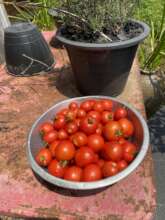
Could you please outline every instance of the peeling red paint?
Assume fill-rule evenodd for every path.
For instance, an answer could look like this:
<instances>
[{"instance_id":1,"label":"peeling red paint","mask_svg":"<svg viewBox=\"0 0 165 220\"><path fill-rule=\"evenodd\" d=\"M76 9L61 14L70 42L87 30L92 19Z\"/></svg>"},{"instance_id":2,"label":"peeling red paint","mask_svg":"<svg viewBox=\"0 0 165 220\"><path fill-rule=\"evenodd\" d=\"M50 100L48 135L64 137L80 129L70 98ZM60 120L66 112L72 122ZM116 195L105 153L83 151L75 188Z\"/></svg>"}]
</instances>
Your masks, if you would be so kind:
<instances>
[{"instance_id":1,"label":"peeling red paint","mask_svg":"<svg viewBox=\"0 0 165 220\"><path fill-rule=\"evenodd\" d=\"M48 217L53 218L57 217L63 220L81 220L85 219L118 220L151 220L156 206L155 197L156 192L153 180L153 164L150 149L142 164L130 175L118 183L111 186L96 194L85 196L81 196L77 193L68 191L54 187L48 187L37 179L31 170L27 161L26 154L26 147L27 135L31 126L36 118L56 102L65 98L75 96L79 94L75 86L70 67L68 67L68 60L66 53L63 49L59 50L53 49L52 51L56 58L57 62L55 66L56 70L51 73L38 76L28 77L14 77L7 74L3 66L0 66L0 153L0 212L7 215L31 217ZM135 62L126 88L119 98L128 101L145 115L143 99L139 82L139 77L137 64ZM46 39L50 40L53 32L45 32ZM65 66L65 68L59 69Z\"/></svg>"}]
</instances>

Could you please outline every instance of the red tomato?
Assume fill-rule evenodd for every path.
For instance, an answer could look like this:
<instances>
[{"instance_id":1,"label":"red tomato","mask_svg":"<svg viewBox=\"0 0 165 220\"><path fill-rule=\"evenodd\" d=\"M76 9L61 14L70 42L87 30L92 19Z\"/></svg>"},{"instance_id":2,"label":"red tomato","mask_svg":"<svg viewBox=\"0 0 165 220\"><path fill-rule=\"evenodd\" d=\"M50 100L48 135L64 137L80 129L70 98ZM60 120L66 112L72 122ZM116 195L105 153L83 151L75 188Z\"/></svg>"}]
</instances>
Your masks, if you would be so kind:
<instances>
[{"instance_id":1,"label":"red tomato","mask_svg":"<svg viewBox=\"0 0 165 220\"><path fill-rule=\"evenodd\" d=\"M128 165L128 163L124 160L119 161L117 164L119 172L120 171L124 170Z\"/></svg>"},{"instance_id":2,"label":"red tomato","mask_svg":"<svg viewBox=\"0 0 165 220\"><path fill-rule=\"evenodd\" d=\"M113 102L111 100L107 99L103 99L101 100L104 110L109 111L111 111L113 107Z\"/></svg>"},{"instance_id":3,"label":"red tomato","mask_svg":"<svg viewBox=\"0 0 165 220\"><path fill-rule=\"evenodd\" d=\"M123 118L127 117L127 110L123 107L118 107L115 111L114 116L115 120L121 120L119 119Z\"/></svg>"},{"instance_id":4,"label":"red tomato","mask_svg":"<svg viewBox=\"0 0 165 220\"><path fill-rule=\"evenodd\" d=\"M62 164L62 163L54 159L55 160L52 160L48 167L48 169L49 173L53 175L54 176L61 178L64 176L65 169L66 169Z\"/></svg>"},{"instance_id":5,"label":"red tomato","mask_svg":"<svg viewBox=\"0 0 165 220\"><path fill-rule=\"evenodd\" d=\"M88 137L88 145L94 152L98 152L103 149L104 144L104 140L102 136L97 134L93 134L89 136Z\"/></svg>"},{"instance_id":6,"label":"red tomato","mask_svg":"<svg viewBox=\"0 0 165 220\"><path fill-rule=\"evenodd\" d=\"M78 128L80 127L81 119L80 118L76 118L75 121L76 124Z\"/></svg>"},{"instance_id":7,"label":"red tomato","mask_svg":"<svg viewBox=\"0 0 165 220\"><path fill-rule=\"evenodd\" d=\"M106 155L106 159L111 160L116 162L120 161L123 157L123 146L120 144L116 142L107 142L104 146L104 150L105 154L103 155Z\"/></svg>"},{"instance_id":8,"label":"red tomato","mask_svg":"<svg viewBox=\"0 0 165 220\"><path fill-rule=\"evenodd\" d=\"M109 123L108 122L113 120L114 114L113 112L107 111L103 111L102 114L101 120L103 124Z\"/></svg>"},{"instance_id":9,"label":"red tomato","mask_svg":"<svg viewBox=\"0 0 165 220\"><path fill-rule=\"evenodd\" d=\"M100 112L100 113L104 111L104 109L103 105L101 101L97 101L94 105L93 108L95 111Z\"/></svg>"},{"instance_id":10,"label":"red tomato","mask_svg":"<svg viewBox=\"0 0 165 220\"><path fill-rule=\"evenodd\" d=\"M122 136L120 139L119 137L118 143L122 145L123 144L128 141L124 138Z\"/></svg>"},{"instance_id":11,"label":"red tomato","mask_svg":"<svg viewBox=\"0 0 165 220\"><path fill-rule=\"evenodd\" d=\"M76 102L71 102L69 105L69 109L72 110L74 110L78 108L78 103Z\"/></svg>"},{"instance_id":12,"label":"red tomato","mask_svg":"<svg viewBox=\"0 0 165 220\"><path fill-rule=\"evenodd\" d=\"M92 106L90 101L86 100L87 101L83 101L80 105L80 108L84 110L86 112L90 111L91 109L92 111Z\"/></svg>"},{"instance_id":13,"label":"red tomato","mask_svg":"<svg viewBox=\"0 0 165 220\"><path fill-rule=\"evenodd\" d=\"M44 142L48 143L49 145L51 143L58 138L58 132L54 130L52 131L51 131L45 134L43 137Z\"/></svg>"},{"instance_id":14,"label":"red tomato","mask_svg":"<svg viewBox=\"0 0 165 220\"><path fill-rule=\"evenodd\" d=\"M76 152L75 157L76 166L77 165L80 167L84 167L89 164L95 162L93 161L97 158L95 158L95 154L91 148L87 147L80 147Z\"/></svg>"},{"instance_id":15,"label":"red tomato","mask_svg":"<svg viewBox=\"0 0 165 220\"><path fill-rule=\"evenodd\" d=\"M99 123L95 133L99 135L101 135L103 130L103 125L100 123Z\"/></svg>"},{"instance_id":16,"label":"red tomato","mask_svg":"<svg viewBox=\"0 0 165 220\"><path fill-rule=\"evenodd\" d=\"M73 144L78 147L85 146L87 144L88 140L88 139L85 133L81 132L77 132L73 135L72 140Z\"/></svg>"},{"instance_id":17,"label":"red tomato","mask_svg":"<svg viewBox=\"0 0 165 220\"><path fill-rule=\"evenodd\" d=\"M71 141L68 140L64 140L60 142L57 146L55 150L56 159L60 161L61 160L70 160L74 158L75 154L75 148Z\"/></svg>"},{"instance_id":18,"label":"red tomato","mask_svg":"<svg viewBox=\"0 0 165 220\"><path fill-rule=\"evenodd\" d=\"M101 169L104 165L105 161L103 159L99 159L97 162L97 163L100 167Z\"/></svg>"},{"instance_id":19,"label":"red tomato","mask_svg":"<svg viewBox=\"0 0 165 220\"><path fill-rule=\"evenodd\" d=\"M99 155L96 153L95 152L95 157L93 163L96 163L97 164L99 160Z\"/></svg>"},{"instance_id":20,"label":"red tomato","mask_svg":"<svg viewBox=\"0 0 165 220\"><path fill-rule=\"evenodd\" d=\"M52 157L55 157L55 150L57 146L60 142L59 140L57 140L53 141L49 146L49 149L52 155Z\"/></svg>"},{"instance_id":21,"label":"red tomato","mask_svg":"<svg viewBox=\"0 0 165 220\"><path fill-rule=\"evenodd\" d=\"M83 171L83 175L82 180L86 182L87 181L96 181L101 179L102 177L102 172L100 167L98 166L100 165L94 164L90 164L86 166Z\"/></svg>"},{"instance_id":22,"label":"red tomato","mask_svg":"<svg viewBox=\"0 0 165 220\"><path fill-rule=\"evenodd\" d=\"M68 110L65 116L65 121L67 122L71 122L75 120L76 116L76 114L74 110Z\"/></svg>"},{"instance_id":23,"label":"red tomato","mask_svg":"<svg viewBox=\"0 0 165 220\"><path fill-rule=\"evenodd\" d=\"M61 115L59 115L55 117L54 124L54 128L59 130L60 129L64 127L66 123L65 120L65 116Z\"/></svg>"},{"instance_id":24,"label":"red tomato","mask_svg":"<svg viewBox=\"0 0 165 220\"><path fill-rule=\"evenodd\" d=\"M37 163L41 166L45 167L48 166L52 159L52 156L50 150L46 148L41 148L37 155L36 155L35 159Z\"/></svg>"},{"instance_id":25,"label":"red tomato","mask_svg":"<svg viewBox=\"0 0 165 220\"><path fill-rule=\"evenodd\" d=\"M101 114L98 112L93 110L89 112L88 112L87 116L91 117L97 120L97 122L100 122L101 120Z\"/></svg>"},{"instance_id":26,"label":"red tomato","mask_svg":"<svg viewBox=\"0 0 165 220\"><path fill-rule=\"evenodd\" d=\"M106 139L110 141L117 140L121 137L122 137L122 128L119 123L120 122L114 121L109 121L105 126L103 130L103 133Z\"/></svg>"},{"instance_id":27,"label":"red tomato","mask_svg":"<svg viewBox=\"0 0 165 220\"><path fill-rule=\"evenodd\" d=\"M92 99L87 100L89 101L92 108L93 108L95 103L96 103L96 100Z\"/></svg>"},{"instance_id":28,"label":"red tomato","mask_svg":"<svg viewBox=\"0 0 165 220\"><path fill-rule=\"evenodd\" d=\"M67 114L68 110L68 108L64 108L60 110L57 114L57 115L61 115L65 116Z\"/></svg>"},{"instance_id":29,"label":"red tomato","mask_svg":"<svg viewBox=\"0 0 165 220\"><path fill-rule=\"evenodd\" d=\"M117 163L110 161L105 161L104 165L102 169L103 176L106 177L112 176L117 174L119 172L118 168Z\"/></svg>"},{"instance_id":30,"label":"red tomato","mask_svg":"<svg viewBox=\"0 0 165 220\"><path fill-rule=\"evenodd\" d=\"M123 154L124 161L125 159L127 162L131 162L135 157L137 153L137 150L136 145L135 145L132 143L128 141L126 142L122 145L124 153Z\"/></svg>"},{"instance_id":31,"label":"red tomato","mask_svg":"<svg viewBox=\"0 0 165 220\"><path fill-rule=\"evenodd\" d=\"M80 108L79 108L77 112L77 117L80 118L84 118L86 115L87 114L85 110Z\"/></svg>"},{"instance_id":32,"label":"red tomato","mask_svg":"<svg viewBox=\"0 0 165 220\"><path fill-rule=\"evenodd\" d=\"M68 167L65 171L64 175L64 179L71 181L75 181L77 182L81 181L82 177L82 169L80 167L74 166L70 166L72 167Z\"/></svg>"},{"instance_id":33,"label":"red tomato","mask_svg":"<svg viewBox=\"0 0 165 220\"><path fill-rule=\"evenodd\" d=\"M88 117L83 118L80 124L80 130L81 130L88 135L95 133L97 128L98 124L97 120L91 117L87 116Z\"/></svg>"},{"instance_id":34,"label":"red tomato","mask_svg":"<svg viewBox=\"0 0 165 220\"><path fill-rule=\"evenodd\" d=\"M66 124L65 129L66 130L68 134L74 134L78 129L78 127L76 123L74 122L70 122Z\"/></svg>"},{"instance_id":35,"label":"red tomato","mask_svg":"<svg viewBox=\"0 0 165 220\"><path fill-rule=\"evenodd\" d=\"M122 130L124 137L128 137L132 136L134 131L134 127L132 122L126 118L123 118L118 121L122 129Z\"/></svg>"},{"instance_id":36,"label":"red tomato","mask_svg":"<svg viewBox=\"0 0 165 220\"><path fill-rule=\"evenodd\" d=\"M50 122L46 122L42 123L39 129L39 131L43 134L45 134L49 132L54 130L53 124Z\"/></svg>"},{"instance_id":37,"label":"red tomato","mask_svg":"<svg viewBox=\"0 0 165 220\"><path fill-rule=\"evenodd\" d=\"M64 129L60 129L58 132L58 139L63 140L68 139L68 134L67 133Z\"/></svg>"}]
</instances>

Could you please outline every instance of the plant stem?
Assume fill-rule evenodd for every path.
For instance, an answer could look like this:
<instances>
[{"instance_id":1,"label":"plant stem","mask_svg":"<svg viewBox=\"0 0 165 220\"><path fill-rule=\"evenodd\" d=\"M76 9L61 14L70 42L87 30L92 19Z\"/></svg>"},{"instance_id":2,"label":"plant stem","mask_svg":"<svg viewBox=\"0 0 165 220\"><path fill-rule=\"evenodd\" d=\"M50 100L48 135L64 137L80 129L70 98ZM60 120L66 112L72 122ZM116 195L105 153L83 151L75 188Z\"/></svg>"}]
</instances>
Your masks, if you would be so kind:
<instances>
[{"instance_id":1,"label":"plant stem","mask_svg":"<svg viewBox=\"0 0 165 220\"><path fill-rule=\"evenodd\" d=\"M112 42L112 39L106 35L102 32L99 32L101 36L105 38L106 41L111 42Z\"/></svg>"}]
</instances>

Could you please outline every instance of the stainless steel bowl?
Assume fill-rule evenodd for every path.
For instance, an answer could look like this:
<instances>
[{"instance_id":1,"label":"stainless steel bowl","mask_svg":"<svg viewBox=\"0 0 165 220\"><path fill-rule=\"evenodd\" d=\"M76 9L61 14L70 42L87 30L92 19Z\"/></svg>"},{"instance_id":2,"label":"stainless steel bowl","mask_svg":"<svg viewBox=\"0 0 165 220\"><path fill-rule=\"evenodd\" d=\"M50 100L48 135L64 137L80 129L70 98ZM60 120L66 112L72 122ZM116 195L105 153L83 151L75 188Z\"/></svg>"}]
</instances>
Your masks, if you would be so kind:
<instances>
[{"instance_id":1,"label":"stainless steel bowl","mask_svg":"<svg viewBox=\"0 0 165 220\"><path fill-rule=\"evenodd\" d=\"M30 164L35 173L36 173L42 178L48 182L57 186L70 189L81 190L97 189L111 185L119 181L127 176L138 167L144 158L147 152L149 144L149 133L147 125L140 113L131 106L124 102L122 102L114 98L103 96L84 96L86 97L81 97L69 99L60 102L51 107L51 108L39 117L33 125L29 134L28 139L27 155ZM58 111L62 108L67 107L70 102L75 101L79 103L83 101L91 98L96 99L104 99L104 98L108 99L113 100L115 109L118 106L123 105L127 107L128 111L128 116L132 121L135 127L135 131L134 136L138 145L140 146L140 150L138 154L132 163L125 169L121 172L114 176L97 181L93 182L77 182L67 181L53 176L48 173L47 170L39 166L35 161L35 156L43 144L40 136L38 130L39 126L45 121L51 120Z\"/></svg>"}]
</instances>

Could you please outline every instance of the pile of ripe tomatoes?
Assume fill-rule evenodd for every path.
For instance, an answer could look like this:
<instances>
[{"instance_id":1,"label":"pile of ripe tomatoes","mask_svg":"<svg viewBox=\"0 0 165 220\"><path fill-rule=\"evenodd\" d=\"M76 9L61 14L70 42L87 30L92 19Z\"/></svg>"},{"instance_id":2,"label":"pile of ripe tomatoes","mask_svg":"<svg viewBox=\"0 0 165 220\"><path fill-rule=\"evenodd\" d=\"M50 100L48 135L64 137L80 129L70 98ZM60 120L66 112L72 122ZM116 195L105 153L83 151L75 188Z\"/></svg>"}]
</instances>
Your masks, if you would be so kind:
<instances>
[{"instance_id":1,"label":"pile of ripe tomatoes","mask_svg":"<svg viewBox=\"0 0 165 220\"><path fill-rule=\"evenodd\" d=\"M43 146L37 154L35 158L37 163L41 166L47 168L49 173L54 176L67 180L80 182L81 181L95 181L112 176L125 169L134 159L138 151L138 146L133 142L134 126L132 122L128 117L127 109L123 106L113 108L113 101L106 99L90 99L83 101L79 104L76 102L71 102L67 107L60 110L54 117L54 121L46 121L38 128L43 141Z\"/></svg>"}]
</instances>

